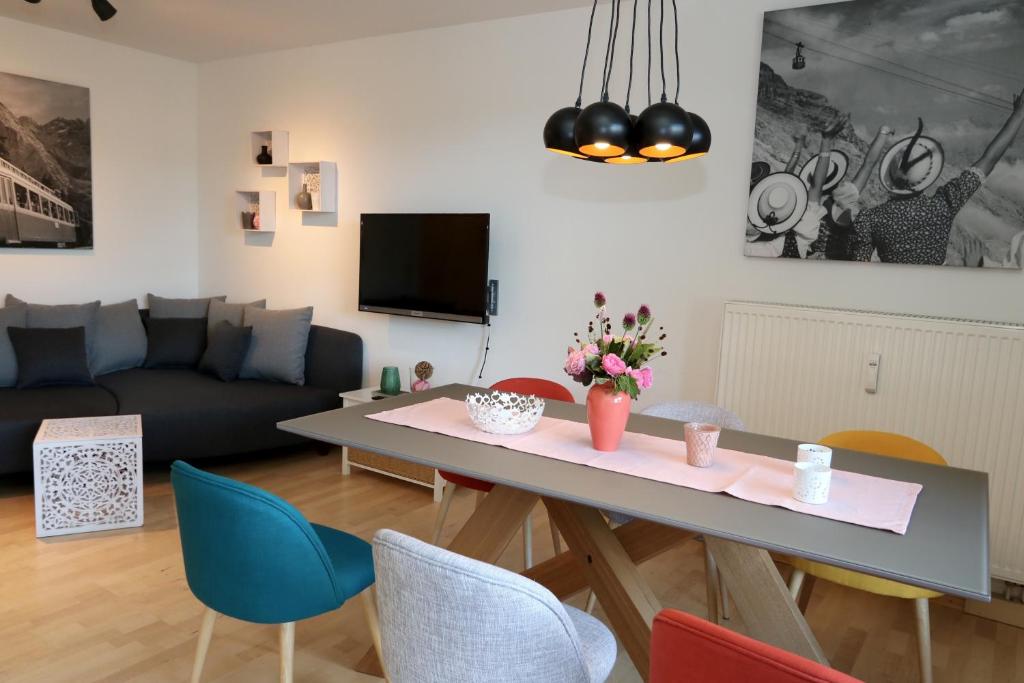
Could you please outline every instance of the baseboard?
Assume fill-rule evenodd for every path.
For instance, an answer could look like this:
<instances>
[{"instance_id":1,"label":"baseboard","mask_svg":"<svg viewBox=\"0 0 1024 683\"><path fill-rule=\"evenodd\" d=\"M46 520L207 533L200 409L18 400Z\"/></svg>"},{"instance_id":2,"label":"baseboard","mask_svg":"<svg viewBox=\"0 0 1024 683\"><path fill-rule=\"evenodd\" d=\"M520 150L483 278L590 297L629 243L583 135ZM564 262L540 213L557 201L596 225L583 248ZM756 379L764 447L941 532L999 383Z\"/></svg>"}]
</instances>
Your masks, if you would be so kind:
<instances>
[{"instance_id":1,"label":"baseboard","mask_svg":"<svg viewBox=\"0 0 1024 683\"><path fill-rule=\"evenodd\" d=\"M966 613L1019 628L1024 628L1024 603L1012 602L1004 600L994 596L991 602L986 603L970 600L966 601L965 609Z\"/></svg>"}]
</instances>

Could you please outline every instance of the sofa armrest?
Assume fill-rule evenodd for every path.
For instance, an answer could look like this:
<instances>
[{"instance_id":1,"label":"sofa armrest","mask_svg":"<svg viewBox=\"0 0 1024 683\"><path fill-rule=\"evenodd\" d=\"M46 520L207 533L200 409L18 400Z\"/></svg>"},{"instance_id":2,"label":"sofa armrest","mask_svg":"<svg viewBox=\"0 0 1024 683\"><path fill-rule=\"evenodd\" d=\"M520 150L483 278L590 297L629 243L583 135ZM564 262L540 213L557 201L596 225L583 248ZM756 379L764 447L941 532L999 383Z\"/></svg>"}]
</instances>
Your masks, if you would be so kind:
<instances>
[{"instance_id":1,"label":"sofa armrest","mask_svg":"<svg viewBox=\"0 0 1024 683\"><path fill-rule=\"evenodd\" d=\"M313 325L310 330L306 356L306 384L314 387L335 390L341 392L362 388L363 364L363 343L361 337L353 333L317 325Z\"/></svg>"}]
</instances>

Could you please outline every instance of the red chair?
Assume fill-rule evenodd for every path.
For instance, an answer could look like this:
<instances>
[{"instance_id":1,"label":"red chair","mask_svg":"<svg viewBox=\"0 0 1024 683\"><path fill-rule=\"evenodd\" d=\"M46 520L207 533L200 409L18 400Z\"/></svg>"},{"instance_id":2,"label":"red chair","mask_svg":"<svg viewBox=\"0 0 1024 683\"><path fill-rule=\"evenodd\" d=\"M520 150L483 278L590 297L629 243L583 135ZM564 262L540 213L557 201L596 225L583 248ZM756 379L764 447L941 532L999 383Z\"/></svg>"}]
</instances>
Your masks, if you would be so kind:
<instances>
[{"instance_id":1,"label":"red chair","mask_svg":"<svg viewBox=\"0 0 1024 683\"><path fill-rule=\"evenodd\" d=\"M441 537L445 520L458 487L465 487L477 491L477 502L495 487L493 483L442 470L438 472L446 482L441 505L435 524L432 542L436 546ZM510 378L491 385L492 390L538 396L547 400L554 400L574 403L574 398L570 391L562 385L552 381L538 378ZM532 565L532 519L528 517L523 523L524 545L524 566L529 569ZM561 544L556 527L552 523L551 528L552 540L556 554L561 554Z\"/></svg>"},{"instance_id":2,"label":"red chair","mask_svg":"<svg viewBox=\"0 0 1024 683\"><path fill-rule=\"evenodd\" d=\"M739 634L689 614L674 610L665 609L655 617L652 634L650 683L747 683L753 681L760 683L861 683L858 679L797 655Z\"/></svg>"}]
</instances>

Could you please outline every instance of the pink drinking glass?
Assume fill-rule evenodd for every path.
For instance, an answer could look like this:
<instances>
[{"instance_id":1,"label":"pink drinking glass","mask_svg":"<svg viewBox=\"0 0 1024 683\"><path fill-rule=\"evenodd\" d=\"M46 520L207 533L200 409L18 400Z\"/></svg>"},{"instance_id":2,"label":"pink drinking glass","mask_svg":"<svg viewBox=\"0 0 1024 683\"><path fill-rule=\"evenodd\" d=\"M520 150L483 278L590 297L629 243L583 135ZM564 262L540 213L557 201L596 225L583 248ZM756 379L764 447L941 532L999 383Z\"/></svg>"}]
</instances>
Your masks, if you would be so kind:
<instances>
[{"instance_id":1,"label":"pink drinking glass","mask_svg":"<svg viewBox=\"0 0 1024 683\"><path fill-rule=\"evenodd\" d=\"M699 467L710 467L713 463L715 453L721 430L719 426L713 424L692 422L684 424L684 437L687 453L687 463L692 466Z\"/></svg>"}]
</instances>

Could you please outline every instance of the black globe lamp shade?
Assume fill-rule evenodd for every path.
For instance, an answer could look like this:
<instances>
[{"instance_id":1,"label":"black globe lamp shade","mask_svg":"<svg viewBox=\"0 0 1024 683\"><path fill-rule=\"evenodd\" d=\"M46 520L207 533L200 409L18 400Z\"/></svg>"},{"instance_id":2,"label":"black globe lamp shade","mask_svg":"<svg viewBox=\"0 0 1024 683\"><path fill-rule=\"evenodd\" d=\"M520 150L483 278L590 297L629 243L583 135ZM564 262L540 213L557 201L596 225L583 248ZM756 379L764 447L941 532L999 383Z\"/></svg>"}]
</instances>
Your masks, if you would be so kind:
<instances>
[{"instance_id":1,"label":"black globe lamp shade","mask_svg":"<svg viewBox=\"0 0 1024 683\"><path fill-rule=\"evenodd\" d=\"M691 142L693 129L688 114L679 106L669 102L659 102L650 106L640 114L637 124L637 136L640 154L646 157L663 160L678 157L685 154Z\"/></svg>"},{"instance_id":2,"label":"black globe lamp shade","mask_svg":"<svg viewBox=\"0 0 1024 683\"><path fill-rule=\"evenodd\" d=\"M631 127L627 149L622 155L615 157L604 159L605 163L620 165L633 165L647 163L648 159L639 154L638 140L636 134L636 125L638 116L630 114L629 117L631 123Z\"/></svg>"},{"instance_id":3,"label":"black globe lamp shade","mask_svg":"<svg viewBox=\"0 0 1024 683\"><path fill-rule=\"evenodd\" d=\"M697 158L705 155L710 151L711 143L711 131L706 121L699 115L689 112L690 119L693 125L693 132L691 142L687 150L682 156L667 160L667 163L674 163L680 161Z\"/></svg>"},{"instance_id":4,"label":"black globe lamp shade","mask_svg":"<svg viewBox=\"0 0 1024 683\"><path fill-rule=\"evenodd\" d=\"M575 140L575 125L580 112L579 107L566 107L558 110L550 116L545 125L543 134L545 147L549 151L577 158L585 158L585 155L579 153Z\"/></svg>"},{"instance_id":5,"label":"black globe lamp shade","mask_svg":"<svg viewBox=\"0 0 1024 683\"><path fill-rule=\"evenodd\" d=\"M607 158L621 156L628 146L631 127L630 117L621 106L612 102L603 101L591 104L581 111L575 125L575 144L579 152L589 157Z\"/></svg>"}]
</instances>

